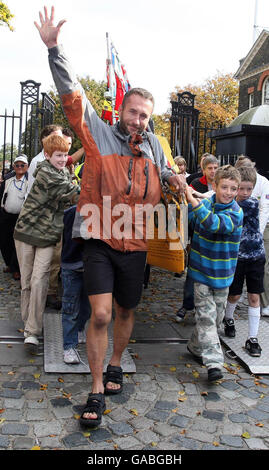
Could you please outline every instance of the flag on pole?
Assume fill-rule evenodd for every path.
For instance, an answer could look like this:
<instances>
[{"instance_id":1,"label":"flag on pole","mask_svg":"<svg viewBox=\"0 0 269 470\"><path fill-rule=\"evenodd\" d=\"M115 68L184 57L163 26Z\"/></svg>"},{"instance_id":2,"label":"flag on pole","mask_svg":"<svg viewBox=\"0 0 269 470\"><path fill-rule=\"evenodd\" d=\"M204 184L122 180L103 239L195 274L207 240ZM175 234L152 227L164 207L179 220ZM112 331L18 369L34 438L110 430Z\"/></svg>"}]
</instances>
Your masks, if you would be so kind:
<instances>
[{"instance_id":1,"label":"flag on pole","mask_svg":"<svg viewBox=\"0 0 269 470\"><path fill-rule=\"evenodd\" d=\"M107 86L108 90L105 96L104 104L101 118L107 121L112 125L116 123L119 117L118 111L123 99L125 93L130 90L131 86L130 85L124 65L120 61L118 54L114 46L109 37L108 33L106 33L107 41L107 66L106 70L107 76Z\"/></svg>"}]
</instances>

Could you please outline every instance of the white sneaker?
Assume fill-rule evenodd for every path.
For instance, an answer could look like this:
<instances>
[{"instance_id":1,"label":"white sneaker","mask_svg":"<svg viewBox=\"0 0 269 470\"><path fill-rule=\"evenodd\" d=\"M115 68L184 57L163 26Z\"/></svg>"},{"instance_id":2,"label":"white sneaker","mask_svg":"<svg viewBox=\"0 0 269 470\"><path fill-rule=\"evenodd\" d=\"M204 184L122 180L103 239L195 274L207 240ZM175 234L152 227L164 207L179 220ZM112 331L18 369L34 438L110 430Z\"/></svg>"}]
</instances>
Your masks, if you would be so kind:
<instances>
[{"instance_id":1,"label":"white sneaker","mask_svg":"<svg viewBox=\"0 0 269 470\"><path fill-rule=\"evenodd\" d=\"M39 345L39 341L37 337L33 335L29 335L25 338L24 343L24 344L28 344L37 346Z\"/></svg>"},{"instance_id":2,"label":"white sneaker","mask_svg":"<svg viewBox=\"0 0 269 470\"><path fill-rule=\"evenodd\" d=\"M64 362L68 364L77 364L81 362L79 356L77 352L74 348L69 348L71 349L64 350Z\"/></svg>"},{"instance_id":3,"label":"white sneaker","mask_svg":"<svg viewBox=\"0 0 269 470\"><path fill-rule=\"evenodd\" d=\"M78 331L78 342L79 344L86 343L86 334L85 329L81 331Z\"/></svg>"},{"instance_id":4,"label":"white sneaker","mask_svg":"<svg viewBox=\"0 0 269 470\"><path fill-rule=\"evenodd\" d=\"M261 313L262 316L269 316L269 305L266 307L262 308Z\"/></svg>"}]
</instances>

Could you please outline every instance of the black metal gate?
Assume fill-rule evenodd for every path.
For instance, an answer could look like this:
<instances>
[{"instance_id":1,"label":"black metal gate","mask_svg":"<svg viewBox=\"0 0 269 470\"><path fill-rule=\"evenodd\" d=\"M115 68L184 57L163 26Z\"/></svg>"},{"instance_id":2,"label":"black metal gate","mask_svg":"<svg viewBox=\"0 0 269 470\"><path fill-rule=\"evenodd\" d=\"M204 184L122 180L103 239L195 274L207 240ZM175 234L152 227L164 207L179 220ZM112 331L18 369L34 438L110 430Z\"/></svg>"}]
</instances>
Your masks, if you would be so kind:
<instances>
[{"instance_id":1,"label":"black metal gate","mask_svg":"<svg viewBox=\"0 0 269 470\"><path fill-rule=\"evenodd\" d=\"M214 153L215 149L215 139L209 136L211 131L217 129L216 127L206 125L199 121L199 111L194 107L195 101L195 95L189 92L177 93L177 101L171 101L171 106L172 106L170 119L171 123L171 130L170 145L173 156L180 155L184 157L187 163L187 168L189 173L194 173L197 169L199 158L204 152Z\"/></svg>"},{"instance_id":2,"label":"black metal gate","mask_svg":"<svg viewBox=\"0 0 269 470\"><path fill-rule=\"evenodd\" d=\"M6 109L5 113L0 115L0 167L3 174L11 168L14 158L19 154L23 154L27 155L29 162L40 150L39 134L41 130L45 125L53 123L54 111L55 104L51 97L45 93L41 93L42 98L40 102L40 84L32 80L21 82L21 91L20 114L18 115L13 111L10 115Z\"/></svg>"}]
</instances>

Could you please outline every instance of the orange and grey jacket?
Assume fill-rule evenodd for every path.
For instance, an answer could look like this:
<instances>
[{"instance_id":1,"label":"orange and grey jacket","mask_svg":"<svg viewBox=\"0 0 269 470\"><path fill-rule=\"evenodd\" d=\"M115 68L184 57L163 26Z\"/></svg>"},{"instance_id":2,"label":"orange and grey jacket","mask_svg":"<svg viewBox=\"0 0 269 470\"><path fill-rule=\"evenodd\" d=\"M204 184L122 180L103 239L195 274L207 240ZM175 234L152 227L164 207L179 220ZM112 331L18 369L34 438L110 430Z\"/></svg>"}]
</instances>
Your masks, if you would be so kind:
<instances>
[{"instance_id":1,"label":"orange and grey jacket","mask_svg":"<svg viewBox=\"0 0 269 470\"><path fill-rule=\"evenodd\" d=\"M167 164L167 160L158 139L152 133L144 132L140 146L141 155L137 156L133 154L129 145L130 136L124 134L121 130L119 125L109 126L98 117L71 68L61 46L57 46L49 49L49 63L56 87L61 98L64 110L70 124L81 141L85 151L85 162L81 184L81 191L73 228L73 238L95 238L100 239L107 243L114 249L121 251L146 251L146 218L145 213L139 217L138 212L148 207L153 207L160 202L161 190L158 171L163 181L167 181L172 174ZM125 225L123 230L120 226L123 214L130 223ZM155 156L154 158L148 139L150 140ZM147 217L151 214L148 210Z\"/></svg>"}]
</instances>

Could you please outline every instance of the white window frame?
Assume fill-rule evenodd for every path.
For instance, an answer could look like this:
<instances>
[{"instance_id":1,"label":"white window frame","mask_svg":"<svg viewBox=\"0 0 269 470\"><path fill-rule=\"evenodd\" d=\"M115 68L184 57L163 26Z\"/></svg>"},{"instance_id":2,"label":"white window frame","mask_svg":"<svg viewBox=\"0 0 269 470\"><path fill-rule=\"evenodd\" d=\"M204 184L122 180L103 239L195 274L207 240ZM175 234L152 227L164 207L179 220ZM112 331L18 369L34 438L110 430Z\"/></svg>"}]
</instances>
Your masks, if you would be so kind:
<instances>
[{"instance_id":1,"label":"white window frame","mask_svg":"<svg viewBox=\"0 0 269 470\"><path fill-rule=\"evenodd\" d=\"M262 104L269 104L269 76L267 76L264 81L263 83L262 92Z\"/></svg>"},{"instance_id":2,"label":"white window frame","mask_svg":"<svg viewBox=\"0 0 269 470\"><path fill-rule=\"evenodd\" d=\"M254 94L253 92L249 94L249 109L253 107L254 105Z\"/></svg>"}]
</instances>

